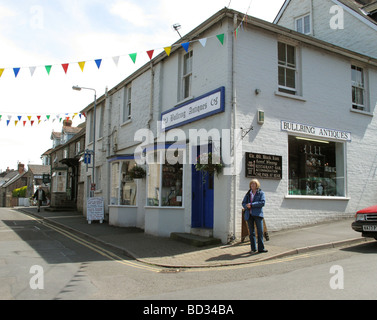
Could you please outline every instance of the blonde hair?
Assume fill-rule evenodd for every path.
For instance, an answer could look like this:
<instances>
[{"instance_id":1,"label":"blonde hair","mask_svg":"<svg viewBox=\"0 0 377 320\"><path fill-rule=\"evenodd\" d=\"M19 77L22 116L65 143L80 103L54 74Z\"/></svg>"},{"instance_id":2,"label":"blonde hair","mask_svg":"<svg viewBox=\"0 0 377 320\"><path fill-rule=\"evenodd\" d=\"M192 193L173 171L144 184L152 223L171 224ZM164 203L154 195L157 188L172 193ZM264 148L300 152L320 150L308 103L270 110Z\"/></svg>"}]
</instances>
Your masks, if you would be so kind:
<instances>
[{"instance_id":1,"label":"blonde hair","mask_svg":"<svg viewBox=\"0 0 377 320\"><path fill-rule=\"evenodd\" d=\"M252 179L249 184L249 188L251 189L251 185L252 183L256 183L257 190L258 189L260 189L260 184L259 180L255 179Z\"/></svg>"}]
</instances>

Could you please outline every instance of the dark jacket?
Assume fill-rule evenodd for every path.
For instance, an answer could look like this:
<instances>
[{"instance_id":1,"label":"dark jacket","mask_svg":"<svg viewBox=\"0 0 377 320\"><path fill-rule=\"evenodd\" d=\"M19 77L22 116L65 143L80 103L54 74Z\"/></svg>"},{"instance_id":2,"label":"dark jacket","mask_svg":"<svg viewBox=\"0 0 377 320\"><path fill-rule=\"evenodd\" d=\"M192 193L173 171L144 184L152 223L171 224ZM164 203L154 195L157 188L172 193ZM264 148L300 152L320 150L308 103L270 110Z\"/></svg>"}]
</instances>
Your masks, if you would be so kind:
<instances>
[{"instance_id":1,"label":"dark jacket","mask_svg":"<svg viewBox=\"0 0 377 320\"><path fill-rule=\"evenodd\" d=\"M39 189L37 190L36 191L33 197L35 199L38 201L46 201L47 199L45 191L42 188L42 199L39 198Z\"/></svg>"},{"instance_id":2,"label":"dark jacket","mask_svg":"<svg viewBox=\"0 0 377 320\"><path fill-rule=\"evenodd\" d=\"M251 203L251 199L250 194L251 190L248 191L243 200L242 205L245 210L245 213L244 218L247 222L248 219L249 221L250 215L259 217L264 218L263 208L265 205L265 195L263 191L259 189L256 193L252 202ZM252 204L252 206L251 210L248 209L246 205L250 203Z\"/></svg>"}]
</instances>

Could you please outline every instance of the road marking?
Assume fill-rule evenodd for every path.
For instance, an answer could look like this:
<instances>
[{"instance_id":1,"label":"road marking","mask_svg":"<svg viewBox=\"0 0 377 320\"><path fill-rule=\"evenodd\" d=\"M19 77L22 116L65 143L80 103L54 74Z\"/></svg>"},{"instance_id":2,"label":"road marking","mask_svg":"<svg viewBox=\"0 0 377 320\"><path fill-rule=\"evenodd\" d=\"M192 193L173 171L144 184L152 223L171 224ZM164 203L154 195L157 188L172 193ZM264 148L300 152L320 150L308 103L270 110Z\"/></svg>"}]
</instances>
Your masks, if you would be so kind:
<instances>
[{"instance_id":1,"label":"road marking","mask_svg":"<svg viewBox=\"0 0 377 320\"><path fill-rule=\"evenodd\" d=\"M40 224L41 224L59 233L75 242L80 244L97 253L111 260L116 262L127 266L157 273L160 273L162 269L155 267L141 264L126 260L114 253L110 251L88 241L80 237L75 235L72 233L57 226L51 224L47 222L40 218L37 218L25 213L27 215L33 220Z\"/></svg>"}]
</instances>

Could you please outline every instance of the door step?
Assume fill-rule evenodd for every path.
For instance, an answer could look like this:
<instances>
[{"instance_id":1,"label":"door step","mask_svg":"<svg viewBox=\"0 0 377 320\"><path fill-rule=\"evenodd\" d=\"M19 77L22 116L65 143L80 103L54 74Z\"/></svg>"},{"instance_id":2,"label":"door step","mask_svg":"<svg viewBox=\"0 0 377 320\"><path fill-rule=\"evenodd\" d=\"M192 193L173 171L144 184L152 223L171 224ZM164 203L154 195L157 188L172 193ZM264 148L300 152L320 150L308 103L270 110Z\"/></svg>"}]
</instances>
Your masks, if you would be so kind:
<instances>
[{"instance_id":1,"label":"door step","mask_svg":"<svg viewBox=\"0 0 377 320\"><path fill-rule=\"evenodd\" d=\"M197 235L193 234L183 233L171 233L171 239L177 240L196 247L202 247L216 245L221 244L221 240L211 237L210 238Z\"/></svg>"}]
</instances>

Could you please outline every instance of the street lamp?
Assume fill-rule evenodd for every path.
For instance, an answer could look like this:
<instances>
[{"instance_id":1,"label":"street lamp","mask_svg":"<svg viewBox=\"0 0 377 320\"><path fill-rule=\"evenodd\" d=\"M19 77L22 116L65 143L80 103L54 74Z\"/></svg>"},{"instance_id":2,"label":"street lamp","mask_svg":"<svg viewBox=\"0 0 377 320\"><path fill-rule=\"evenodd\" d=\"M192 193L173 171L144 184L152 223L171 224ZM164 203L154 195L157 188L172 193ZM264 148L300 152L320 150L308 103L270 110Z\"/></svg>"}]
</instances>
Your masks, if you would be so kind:
<instances>
[{"instance_id":1,"label":"street lamp","mask_svg":"<svg viewBox=\"0 0 377 320\"><path fill-rule=\"evenodd\" d=\"M73 86L72 89L76 91L86 90L90 90L94 91L94 104L93 123L93 154L92 173L92 181L91 190L90 194L93 195L90 197L94 197L94 193L96 188L95 179L95 160L96 140L96 113L97 95L96 90L92 88L81 87L77 86Z\"/></svg>"}]
</instances>

